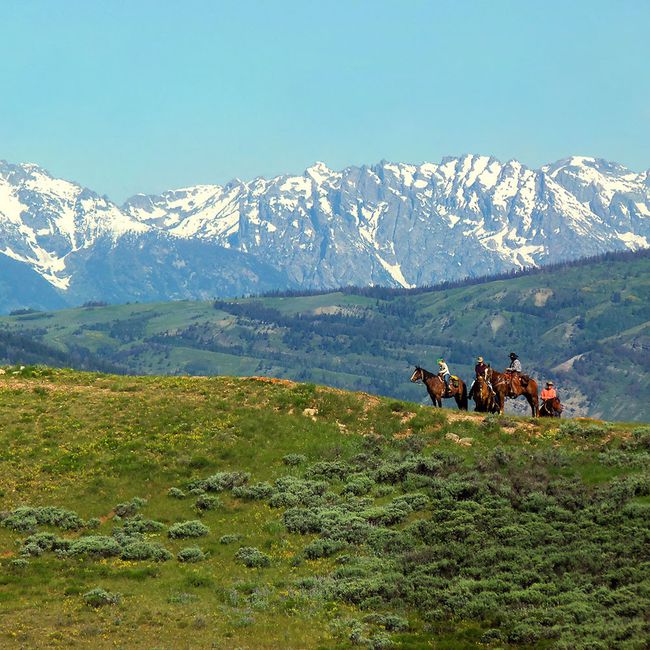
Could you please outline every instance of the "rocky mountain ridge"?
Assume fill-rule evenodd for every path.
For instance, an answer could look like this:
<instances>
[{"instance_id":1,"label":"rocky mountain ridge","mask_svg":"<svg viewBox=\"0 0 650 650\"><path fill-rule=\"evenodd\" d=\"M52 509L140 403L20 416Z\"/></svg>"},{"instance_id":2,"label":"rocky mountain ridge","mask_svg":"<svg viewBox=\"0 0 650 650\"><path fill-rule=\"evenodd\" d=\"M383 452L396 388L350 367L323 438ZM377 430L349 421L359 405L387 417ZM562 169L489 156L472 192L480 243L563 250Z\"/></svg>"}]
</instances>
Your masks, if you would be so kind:
<instances>
[{"instance_id":1,"label":"rocky mountain ridge","mask_svg":"<svg viewBox=\"0 0 650 650\"><path fill-rule=\"evenodd\" d=\"M607 251L650 247L650 171L639 173L600 159L575 156L533 170L516 161L503 163L492 157L469 155L416 165L387 162L335 171L318 162L300 175L248 181L235 180L225 185L201 185L165 192L159 196L136 195L120 206L72 182L56 179L36 165L0 163L0 256L20 264L21 272L39 275L52 287L52 299L74 304L88 300L123 301L227 296L286 288L321 289L350 285L419 286L594 255ZM36 305L9 282L0 291L0 306L47 306L47 299Z\"/></svg>"}]
</instances>

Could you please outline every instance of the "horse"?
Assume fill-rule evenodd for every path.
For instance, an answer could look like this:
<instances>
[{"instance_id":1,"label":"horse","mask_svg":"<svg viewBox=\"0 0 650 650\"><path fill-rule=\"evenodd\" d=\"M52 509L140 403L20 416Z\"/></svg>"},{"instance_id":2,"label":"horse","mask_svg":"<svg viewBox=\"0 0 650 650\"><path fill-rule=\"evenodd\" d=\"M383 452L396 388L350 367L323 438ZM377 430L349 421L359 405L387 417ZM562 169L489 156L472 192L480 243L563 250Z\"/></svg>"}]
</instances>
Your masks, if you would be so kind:
<instances>
[{"instance_id":1,"label":"horse","mask_svg":"<svg viewBox=\"0 0 650 650\"><path fill-rule=\"evenodd\" d=\"M483 376L477 376L474 386L471 392L475 403L475 412L493 413L497 413L499 409L495 399L495 394Z\"/></svg>"},{"instance_id":2,"label":"horse","mask_svg":"<svg viewBox=\"0 0 650 650\"><path fill-rule=\"evenodd\" d=\"M538 387L535 380L530 378L524 387L522 384L521 379L516 373L500 373L490 368L488 371L488 378L495 392L496 402L500 414L503 414L504 410L506 397L514 398L523 395L526 399L531 408L533 418L539 415Z\"/></svg>"},{"instance_id":3,"label":"horse","mask_svg":"<svg viewBox=\"0 0 650 650\"><path fill-rule=\"evenodd\" d=\"M560 417L564 407L561 404L559 398L555 397L548 400L542 400L542 403L539 409L539 417Z\"/></svg>"},{"instance_id":4,"label":"horse","mask_svg":"<svg viewBox=\"0 0 650 650\"><path fill-rule=\"evenodd\" d=\"M457 380L457 387L451 379L450 381L449 390L446 390L445 383L440 377L418 366L417 365L411 377L411 382L423 382L434 405L438 407L442 407L442 398L454 398L459 410L468 410L467 386L459 377Z\"/></svg>"}]
</instances>

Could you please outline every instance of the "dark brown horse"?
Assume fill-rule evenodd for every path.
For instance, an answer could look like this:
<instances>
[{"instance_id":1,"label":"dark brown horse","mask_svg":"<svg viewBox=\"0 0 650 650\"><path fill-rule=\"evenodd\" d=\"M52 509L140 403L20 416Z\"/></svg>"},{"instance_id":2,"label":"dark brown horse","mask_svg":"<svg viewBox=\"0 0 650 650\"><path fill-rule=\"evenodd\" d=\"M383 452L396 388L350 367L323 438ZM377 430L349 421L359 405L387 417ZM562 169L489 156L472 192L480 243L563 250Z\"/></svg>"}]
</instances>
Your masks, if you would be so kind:
<instances>
[{"instance_id":1,"label":"dark brown horse","mask_svg":"<svg viewBox=\"0 0 650 650\"><path fill-rule=\"evenodd\" d=\"M496 402L496 396L494 392L490 387L488 383L483 376L478 376L471 391L475 404L475 412L494 413L499 412L499 408Z\"/></svg>"},{"instance_id":2,"label":"dark brown horse","mask_svg":"<svg viewBox=\"0 0 650 650\"><path fill-rule=\"evenodd\" d=\"M458 406L459 410L468 410L467 386L459 377L455 386L454 381L450 380L449 390L446 389L444 381L438 376L418 366L417 366L411 377L411 382L423 382L432 401L435 407L442 407L442 398L454 398Z\"/></svg>"},{"instance_id":3,"label":"dark brown horse","mask_svg":"<svg viewBox=\"0 0 650 650\"><path fill-rule=\"evenodd\" d=\"M560 417L563 410L563 407L560 402L559 398L555 397L547 400L542 400L542 403L539 409L539 417Z\"/></svg>"},{"instance_id":4,"label":"dark brown horse","mask_svg":"<svg viewBox=\"0 0 650 650\"><path fill-rule=\"evenodd\" d=\"M488 378L496 394L496 402L500 413L503 414L504 410L506 397L513 398L523 395L531 407L532 417L537 417L539 413L538 385L534 379L530 378L524 383L518 373L500 373L490 368L487 373Z\"/></svg>"}]
</instances>

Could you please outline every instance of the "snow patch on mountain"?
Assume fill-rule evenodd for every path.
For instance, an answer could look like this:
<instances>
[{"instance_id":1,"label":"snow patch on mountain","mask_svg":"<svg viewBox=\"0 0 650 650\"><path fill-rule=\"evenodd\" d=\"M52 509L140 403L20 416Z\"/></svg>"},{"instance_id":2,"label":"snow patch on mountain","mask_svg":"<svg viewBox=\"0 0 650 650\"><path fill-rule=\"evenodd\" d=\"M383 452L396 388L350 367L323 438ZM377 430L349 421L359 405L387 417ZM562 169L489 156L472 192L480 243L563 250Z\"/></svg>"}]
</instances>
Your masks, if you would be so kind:
<instances>
[{"instance_id":1,"label":"snow patch on mountain","mask_svg":"<svg viewBox=\"0 0 650 650\"><path fill-rule=\"evenodd\" d=\"M128 265L143 264L128 243L137 239L139 250L148 252L146 275L157 258L167 267L152 275L160 283L167 274L192 297L192 262L174 254L175 242L201 242L201 252L231 250L232 256L218 255L221 260L247 261L238 285L260 286L255 264L287 287L332 288L347 284L366 285L378 282L396 286L415 286L592 255L610 250L646 248L650 237L650 172L636 173L618 164L584 156L574 156L533 170L514 160L503 163L490 156L468 155L444 158L440 163L409 164L383 161L375 165L333 170L319 161L300 174L181 188L154 196L138 194L119 206L74 183L53 177L37 165L0 163L0 252L28 265L64 293L78 277L90 278L93 273L84 266L97 259L94 250L112 251L116 257L128 255ZM150 292L160 296L161 288L151 285Z\"/></svg>"}]
</instances>

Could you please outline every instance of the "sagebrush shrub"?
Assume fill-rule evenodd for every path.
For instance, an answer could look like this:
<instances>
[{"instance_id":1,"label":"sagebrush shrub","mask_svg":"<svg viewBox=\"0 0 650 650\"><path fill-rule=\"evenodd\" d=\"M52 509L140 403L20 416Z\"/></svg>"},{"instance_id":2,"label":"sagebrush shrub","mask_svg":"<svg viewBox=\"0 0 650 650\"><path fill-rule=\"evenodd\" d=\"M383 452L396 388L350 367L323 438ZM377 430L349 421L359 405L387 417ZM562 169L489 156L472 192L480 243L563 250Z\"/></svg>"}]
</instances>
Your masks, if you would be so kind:
<instances>
[{"instance_id":1,"label":"sagebrush shrub","mask_svg":"<svg viewBox=\"0 0 650 650\"><path fill-rule=\"evenodd\" d=\"M83 519L76 513L67 509L54 506L38 507L33 507L23 506L3 514L1 525L19 532L30 532L36 530L37 527L46 525L59 528L63 530L78 530L84 527L85 523Z\"/></svg>"},{"instance_id":2,"label":"sagebrush shrub","mask_svg":"<svg viewBox=\"0 0 650 650\"><path fill-rule=\"evenodd\" d=\"M196 510L203 511L213 510L217 508L222 504L219 498L213 495L203 494L196 499L195 503Z\"/></svg>"},{"instance_id":3,"label":"sagebrush shrub","mask_svg":"<svg viewBox=\"0 0 650 650\"><path fill-rule=\"evenodd\" d=\"M369 476L362 474L356 474L351 476L349 482L345 484L340 494L352 494L358 496L366 495L371 491L375 483Z\"/></svg>"},{"instance_id":4,"label":"sagebrush shrub","mask_svg":"<svg viewBox=\"0 0 650 650\"><path fill-rule=\"evenodd\" d=\"M79 538L72 541L67 549L59 551L59 555L70 556L88 556L100 558L119 556L121 552L120 544L113 537L94 535Z\"/></svg>"},{"instance_id":5,"label":"sagebrush shrub","mask_svg":"<svg viewBox=\"0 0 650 650\"><path fill-rule=\"evenodd\" d=\"M142 515L137 515L126 520L122 527L123 531L128 535L159 532L165 528L164 524L158 521L143 518Z\"/></svg>"},{"instance_id":6,"label":"sagebrush shrub","mask_svg":"<svg viewBox=\"0 0 650 650\"><path fill-rule=\"evenodd\" d=\"M271 562L271 557L254 547L240 547L235 555L235 559L250 568L262 568L270 566Z\"/></svg>"},{"instance_id":7,"label":"sagebrush shrub","mask_svg":"<svg viewBox=\"0 0 650 650\"><path fill-rule=\"evenodd\" d=\"M140 540L134 540L123 545L120 554L121 559L126 560L137 561L150 560L158 562L163 562L172 559L173 555L165 548L160 545L150 543Z\"/></svg>"},{"instance_id":8,"label":"sagebrush shrub","mask_svg":"<svg viewBox=\"0 0 650 650\"><path fill-rule=\"evenodd\" d=\"M274 493L274 488L269 483L263 482L252 485L238 486L233 488L232 495L235 497L247 500L262 500L267 499Z\"/></svg>"},{"instance_id":9,"label":"sagebrush shrub","mask_svg":"<svg viewBox=\"0 0 650 650\"><path fill-rule=\"evenodd\" d=\"M37 556L46 551L67 551L73 542L68 539L60 538L52 533L42 532L31 535L23 541L23 547L20 554Z\"/></svg>"},{"instance_id":10,"label":"sagebrush shrub","mask_svg":"<svg viewBox=\"0 0 650 650\"><path fill-rule=\"evenodd\" d=\"M346 478L353 470L347 463L339 461L322 461L310 466L306 471L306 475L311 478L342 479Z\"/></svg>"},{"instance_id":11,"label":"sagebrush shrub","mask_svg":"<svg viewBox=\"0 0 650 650\"><path fill-rule=\"evenodd\" d=\"M207 559L207 555L198 547L188 547L181 549L177 555L177 561L185 563L193 563L202 561Z\"/></svg>"},{"instance_id":12,"label":"sagebrush shrub","mask_svg":"<svg viewBox=\"0 0 650 650\"><path fill-rule=\"evenodd\" d=\"M168 531L168 536L171 538L186 538L199 537L207 535L210 533L210 529L200 521L196 520L191 520L189 521L181 522L171 525Z\"/></svg>"},{"instance_id":13,"label":"sagebrush shrub","mask_svg":"<svg viewBox=\"0 0 650 650\"><path fill-rule=\"evenodd\" d=\"M304 464L307 460L306 456L301 454L292 453L284 456L282 460L285 465L290 466L296 466L302 464Z\"/></svg>"},{"instance_id":14,"label":"sagebrush shrub","mask_svg":"<svg viewBox=\"0 0 650 650\"><path fill-rule=\"evenodd\" d=\"M83 594L83 601L89 606L96 608L104 606L117 604L120 599L120 595L116 593L112 593L98 587L97 587Z\"/></svg>"},{"instance_id":15,"label":"sagebrush shrub","mask_svg":"<svg viewBox=\"0 0 650 650\"><path fill-rule=\"evenodd\" d=\"M140 509L146 505L147 501L144 499L137 497L133 497L130 501L118 504L113 509L115 515L124 518L130 517L136 514Z\"/></svg>"},{"instance_id":16,"label":"sagebrush shrub","mask_svg":"<svg viewBox=\"0 0 650 650\"><path fill-rule=\"evenodd\" d=\"M237 471L235 472L219 472L203 479L190 483L189 490L200 490L206 492L220 492L247 483L250 478L250 473L246 472Z\"/></svg>"},{"instance_id":17,"label":"sagebrush shrub","mask_svg":"<svg viewBox=\"0 0 650 650\"><path fill-rule=\"evenodd\" d=\"M184 491L176 487L171 487L168 491L168 496L172 498L181 499L185 499L186 495Z\"/></svg>"},{"instance_id":18,"label":"sagebrush shrub","mask_svg":"<svg viewBox=\"0 0 650 650\"><path fill-rule=\"evenodd\" d=\"M328 539L316 539L305 547L303 552L308 559L314 559L332 556L345 547L344 543L339 541Z\"/></svg>"}]
</instances>

